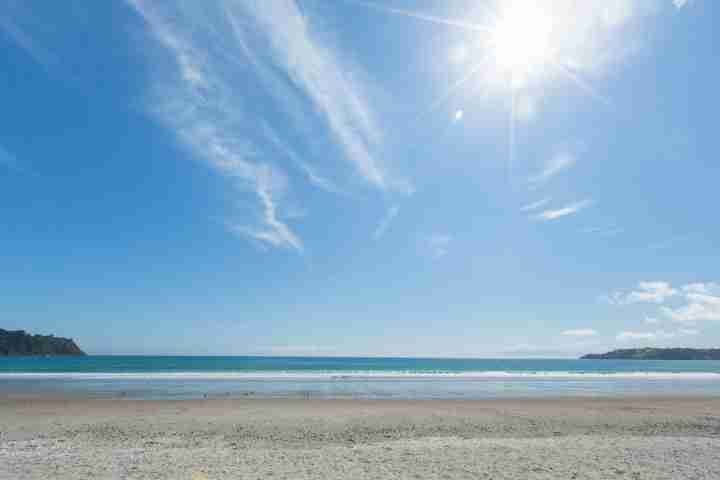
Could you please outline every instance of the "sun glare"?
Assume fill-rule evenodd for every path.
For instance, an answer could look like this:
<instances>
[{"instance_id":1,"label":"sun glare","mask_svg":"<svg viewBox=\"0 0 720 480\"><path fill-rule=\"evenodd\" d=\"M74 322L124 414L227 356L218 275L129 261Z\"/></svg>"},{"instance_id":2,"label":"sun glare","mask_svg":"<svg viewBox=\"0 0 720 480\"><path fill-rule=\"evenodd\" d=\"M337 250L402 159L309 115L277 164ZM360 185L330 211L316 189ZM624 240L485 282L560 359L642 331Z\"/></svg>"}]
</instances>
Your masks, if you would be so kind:
<instances>
[{"instance_id":1,"label":"sun glare","mask_svg":"<svg viewBox=\"0 0 720 480\"><path fill-rule=\"evenodd\" d=\"M552 31L552 20L541 8L528 3L523 2L505 10L500 17L491 33L491 47L497 62L500 67L514 74L520 74L527 73L545 63L550 59L552 51L550 43Z\"/></svg>"}]
</instances>

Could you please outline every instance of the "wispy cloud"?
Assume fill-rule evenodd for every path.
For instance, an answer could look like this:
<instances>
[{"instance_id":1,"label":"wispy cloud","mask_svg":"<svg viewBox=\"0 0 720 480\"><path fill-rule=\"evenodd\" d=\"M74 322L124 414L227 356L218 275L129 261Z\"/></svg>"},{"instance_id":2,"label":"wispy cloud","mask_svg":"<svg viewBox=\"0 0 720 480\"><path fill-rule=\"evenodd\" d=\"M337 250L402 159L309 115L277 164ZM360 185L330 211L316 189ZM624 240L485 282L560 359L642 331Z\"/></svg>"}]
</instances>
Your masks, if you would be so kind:
<instances>
[{"instance_id":1,"label":"wispy cloud","mask_svg":"<svg viewBox=\"0 0 720 480\"><path fill-rule=\"evenodd\" d=\"M286 76L312 103L316 111L321 113L329 130L359 174L369 182L382 189L408 191L407 183L393 178L377 158L376 152L382 141L382 133L355 77L349 74L349 65L340 63L338 56L326 45L320 45L312 35L310 26L295 2L291 0L276 0L271 2L241 2L239 8L249 14L257 28L253 33L263 32L262 36L270 48L270 58L276 68L280 68ZM234 22L235 32L241 34L248 29L237 28L241 22ZM228 6L229 15L235 10Z\"/></svg>"},{"instance_id":2,"label":"wispy cloud","mask_svg":"<svg viewBox=\"0 0 720 480\"><path fill-rule=\"evenodd\" d=\"M150 89L155 96L150 108L160 121L174 131L180 141L196 155L206 161L210 166L233 181L238 188L254 191L261 207L258 225L238 225L228 221L228 229L269 245L303 251L302 240L279 218L277 201L287 189L287 179L284 172L266 162L254 161L259 149L256 138L247 133L247 122L241 92L237 91L230 77L235 72L227 68L222 60L210 54L220 47L241 56L239 48L223 38L219 46L206 38L217 32L214 27L184 17L191 13L181 10L170 13L162 10L161 5L139 0L129 0L131 5L141 14L151 32L173 57L177 67L177 73L162 71L156 72L154 82Z\"/></svg>"},{"instance_id":3,"label":"wispy cloud","mask_svg":"<svg viewBox=\"0 0 720 480\"><path fill-rule=\"evenodd\" d=\"M563 171L569 169L576 164L576 157L567 152L563 152L555 155L549 160L545 164L543 171L539 174L530 178L530 183L542 183L547 181L554 177Z\"/></svg>"},{"instance_id":4,"label":"wispy cloud","mask_svg":"<svg viewBox=\"0 0 720 480\"><path fill-rule=\"evenodd\" d=\"M656 341L673 339L681 337L694 336L699 334L699 330L689 329L679 329L675 331L666 331L662 330L647 332L623 331L619 332L616 337L616 340L621 342L634 341Z\"/></svg>"},{"instance_id":5,"label":"wispy cloud","mask_svg":"<svg viewBox=\"0 0 720 480\"><path fill-rule=\"evenodd\" d=\"M662 307L662 311L667 317L676 322L691 323L702 321L720 321L720 296L698 293L688 293L685 295L687 304L676 308L668 307Z\"/></svg>"},{"instance_id":6,"label":"wispy cloud","mask_svg":"<svg viewBox=\"0 0 720 480\"><path fill-rule=\"evenodd\" d=\"M715 282L701 283L700 282L696 283L688 284L682 287L682 292L693 293L711 295L720 295L720 284Z\"/></svg>"},{"instance_id":7,"label":"wispy cloud","mask_svg":"<svg viewBox=\"0 0 720 480\"><path fill-rule=\"evenodd\" d=\"M661 281L654 281L650 282L640 282L636 290L625 292L615 292L608 296L608 302L617 305L624 305L636 303L654 303L660 305L659 313L673 321L683 323L692 323L700 321L720 321L720 284L713 282L700 282L688 284L678 288L673 287L669 282ZM659 323L657 319L653 317L646 317L645 324Z\"/></svg>"},{"instance_id":8,"label":"wispy cloud","mask_svg":"<svg viewBox=\"0 0 720 480\"><path fill-rule=\"evenodd\" d=\"M266 124L263 125L265 135L272 144L282 153L296 164L301 170L306 177L307 181L314 186L322 190L332 193L341 194L346 194L333 181L321 175L316 168L306 161L302 160L298 154L288 145L280 139L274 131Z\"/></svg>"},{"instance_id":9,"label":"wispy cloud","mask_svg":"<svg viewBox=\"0 0 720 480\"><path fill-rule=\"evenodd\" d=\"M549 203L551 199L549 198L545 198L540 200L526 205L522 207L521 207L520 211L523 212L528 212L533 211L539 209L543 207Z\"/></svg>"},{"instance_id":10,"label":"wispy cloud","mask_svg":"<svg viewBox=\"0 0 720 480\"><path fill-rule=\"evenodd\" d=\"M299 165L305 174L309 183L322 190L332 193L341 194L345 194L345 192L338 187L334 182L318 173L316 169L307 162L300 162Z\"/></svg>"},{"instance_id":11,"label":"wispy cloud","mask_svg":"<svg viewBox=\"0 0 720 480\"><path fill-rule=\"evenodd\" d=\"M7 2L0 7L0 32L2 32L34 59L39 64L47 68L56 63L56 58L48 51L36 42L23 24L19 23L20 19L28 20L33 18L32 12L24 2Z\"/></svg>"},{"instance_id":12,"label":"wispy cloud","mask_svg":"<svg viewBox=\"0 0 720 480\"><path fill-rule=\"evenodd\" d=\"M696 329L689 329L685 328L687 329L678 329L678 334L682 336L692 336L699 335L700 331Z\"/></svg>"},{"instance_id":13,"label":"wispy cloud","mask_svg":"<svg viewBox=\"0 0 720 480\"><path fill-rule=\"evenodd\" d=\"M621 305L636 303L654 303L661 304L667 299L678 294L680 292L671 286L668 282L660 281L640 281L636 290L628 292L614 292L609 296L610 303Z\"/></svg>"},{"instance_id":14,"label":"wispy cloud","mask_svg":"<svg viewBox=\"0 0 720 480\"><path fill-rule=\"evenodd\" d=\"M592 205L593 201L588 199L568 205L559 209L547 210L544 211L534 217L536 220L545 221L550 221L574 214Z\"/></svg>"},{"instance_id":15,"label":"wispy cloud","mask_svg":"<svg viewBox=\"0 0 720 480\"><path fill-rule=\"evenodd\" d=\"M656 333L652 332L641 332L625 331L621 331L616 335L616 340L620 341L643 340L655 340L657 337Z\"/></svg>"},{"instance_id":16,"label":"wispy cloud","mask_svg":"<svg viewBox=\"0 0 720 480\"><path fill-rule=\"evenodd\" d=\"M564 336L579 337L584 337L595 336L599 334L596 330L587 328L577 329L566 330L560 333Z\"/></svg>"},{"instance_id":17,"label":"wispy cloud","mask_svg":"<svg viewBox=\"0 0 720 480\"><path fill-rule=\"evenodd\" d=\"M278 219L277 208L274 198L273 190L284 190L283 183L279 183L276 179L279 174L269 167L265 167L264 171L259 171L254 179L256 182L256 192L261 202L263 212L264 228L250 228L236 225L229 227L232 231L246 235L259 241L264 242L276 247L292 248L298 251L303 251L303 244L299 237L284 223Z\"/></svg>"},{"instance_id":18,"label":"wispy cloud","mask_svg":"<svg viewBox=\"0 0 720 480\"><path fill-rule=\"evenodd\" d=\"M397 216L399 212L399 206L391 206L387 211L374 232L373 237L377 240L381 238L385 233L393 221Z\"/></svg>"},{"instance_id":19,"label":"wispy cloud","mask_svg":"<svg viewBox=\"0 0 720 480\"><path fill-rule=\"evenodd\" d=\"M254 192L261 210L256 225L227 222L230 230L269 245L303 251L303 242L284 220L282 200L290 186L287 174L275 164L277 150L291 158L309 183L324 190L339 193L340 189L314 166L300 157L291 145L305 134L295 122L296 131L286 125L281 129L271 127L258 114L269 104L292 118L313 118L326 130L317 130L319 135L329 135L363 178L380 189L392 189L403 183L392 178L375 158L374 151L382 142L382 135L365 100L356 78L349 75L330 47L318 43L297 4L291 0L278 0L270 2L232 2L219 0L204 2L157 3L144 0L127 0L144 19L149 30L174 60L174 68L157 64L152 78L150 110L162 123L175 132L182 143L216 170L233 181L238 188Z\"/></svg>"},{"instance_id":20,"label":"wispy cloud","mask_svg":"<svg viewBox=\"0 0 720 480\"><path fill-rule=\"evenodd\" d=\"M680 9L684 7L690 3L690 0L673 0L673 3L676 8Z\"/></svg>"}]
</instances>

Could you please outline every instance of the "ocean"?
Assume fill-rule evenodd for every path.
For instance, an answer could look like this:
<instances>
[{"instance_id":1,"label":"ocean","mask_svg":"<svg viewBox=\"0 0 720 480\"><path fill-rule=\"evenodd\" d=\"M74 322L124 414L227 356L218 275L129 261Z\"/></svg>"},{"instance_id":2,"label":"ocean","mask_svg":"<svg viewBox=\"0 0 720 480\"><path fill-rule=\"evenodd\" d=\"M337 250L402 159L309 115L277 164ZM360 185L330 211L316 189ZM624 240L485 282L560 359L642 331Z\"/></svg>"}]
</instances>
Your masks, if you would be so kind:
<instances>
[{"instance_id":1,"label":"ocean","mask_svg":"<svg viewBox=\"0 0 720 480\"><path fill-rule=\"evenodd\" d=\"M90 356L86 357L0 357L0 395L75 395L97 398L171 399L274 397L307 398L417 399L547 398L561 397L663 395L720 395L720 361L575 360L571 359L466 359L378 358L219 356Z\"/></svg>"}]
</instances>

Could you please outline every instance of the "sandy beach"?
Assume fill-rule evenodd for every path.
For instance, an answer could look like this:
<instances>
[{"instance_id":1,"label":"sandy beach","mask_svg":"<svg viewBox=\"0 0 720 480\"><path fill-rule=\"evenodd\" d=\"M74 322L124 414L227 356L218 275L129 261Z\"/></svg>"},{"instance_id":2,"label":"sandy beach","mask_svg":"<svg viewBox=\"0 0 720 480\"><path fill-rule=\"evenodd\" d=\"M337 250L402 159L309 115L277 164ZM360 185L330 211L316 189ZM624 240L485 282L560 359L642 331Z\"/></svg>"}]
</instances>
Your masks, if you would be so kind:
<instances>
[{"instance_id":1,"label":"sandy beach","mask_svg":"<svg viewBox=\"0 0 720 480\"><path fill-rule=\"evenodd\" d=\"M485 478L490 479L720 479L720 398L667 398L446 401L258 400L157 401L7 398L0 399L0 478L5 479L266 479L359 479L382 478L423 479Z\"/></svg>"}]
</instances>

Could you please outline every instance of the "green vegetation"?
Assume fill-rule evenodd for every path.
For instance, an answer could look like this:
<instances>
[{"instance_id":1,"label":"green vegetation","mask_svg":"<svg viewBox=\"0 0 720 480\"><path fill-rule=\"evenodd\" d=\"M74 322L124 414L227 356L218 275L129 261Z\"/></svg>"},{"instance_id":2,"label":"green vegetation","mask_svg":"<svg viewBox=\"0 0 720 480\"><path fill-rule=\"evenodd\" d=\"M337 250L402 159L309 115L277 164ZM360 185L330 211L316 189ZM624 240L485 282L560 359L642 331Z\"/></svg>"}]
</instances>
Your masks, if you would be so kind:
<instances>
[{"instance_id":1,"label":"green vegetation","mask_svg":"<svg viewBox=\"0 0 720 480\"><path fill-rule=\"evenodd\" d=\"M681 348L641 348L637 349L621 349L602 354L590 354L582 356L581 359L627 359L650 360L720 360L720 349L703 349Z\"/></svg>"},{"instance_id":2,"label":"green vegetation","mask_svg":"<svg viewBox=\"0 0 720 480\"><path fill-rule=\"evenodd\" d=\"M44 355L86 355L72 339L57 337L51 335L47 336L41 335L31 335L22 330L14 331L9 331L0 329L0 356L21 356Z\"/></svg>"}]
</instances>

